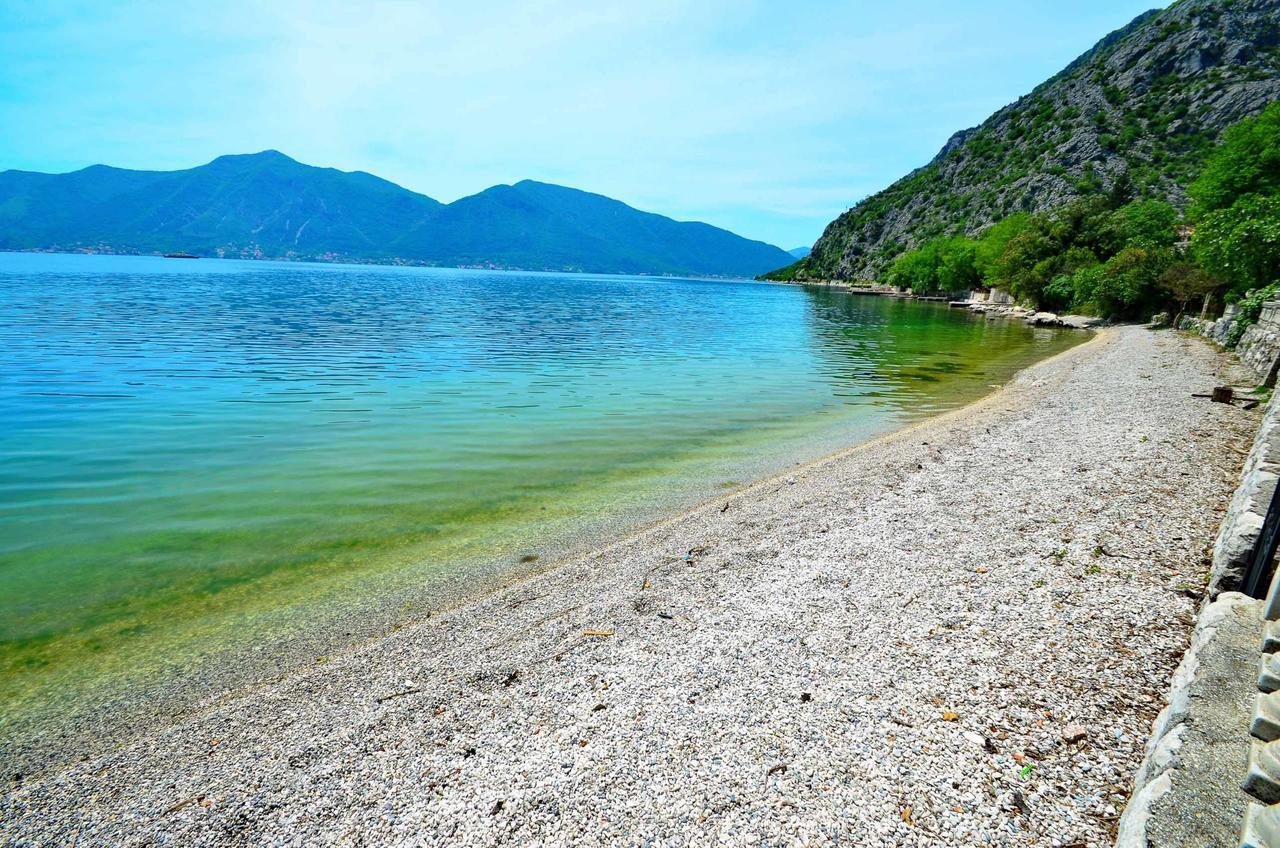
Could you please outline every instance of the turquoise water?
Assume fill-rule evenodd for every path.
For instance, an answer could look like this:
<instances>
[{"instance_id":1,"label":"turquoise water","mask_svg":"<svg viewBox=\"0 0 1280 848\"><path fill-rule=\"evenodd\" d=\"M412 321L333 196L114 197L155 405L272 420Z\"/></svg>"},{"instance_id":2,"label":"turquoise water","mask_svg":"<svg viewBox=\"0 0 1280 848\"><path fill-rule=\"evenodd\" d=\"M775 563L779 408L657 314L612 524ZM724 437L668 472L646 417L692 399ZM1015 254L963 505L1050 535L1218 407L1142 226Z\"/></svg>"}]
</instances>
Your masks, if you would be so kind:
<instances>
[{"instance_id":1,"label":"turquoise water","mask_svg":"<svg viewBox=\"0 0 1280 848\"><path fill-rule=\"evenodd\" d=\"M150 258L0 254L0 709L15 711L70 697L104 679L128 680L206 659L247 640L284 642L334 599L430 602L430 582L527 568L594 535L642 521L901 424L970 401L1027 364L1079 341L1074 335L979 319L944 306L749 282Z\"/></svg>"}]
</instances>

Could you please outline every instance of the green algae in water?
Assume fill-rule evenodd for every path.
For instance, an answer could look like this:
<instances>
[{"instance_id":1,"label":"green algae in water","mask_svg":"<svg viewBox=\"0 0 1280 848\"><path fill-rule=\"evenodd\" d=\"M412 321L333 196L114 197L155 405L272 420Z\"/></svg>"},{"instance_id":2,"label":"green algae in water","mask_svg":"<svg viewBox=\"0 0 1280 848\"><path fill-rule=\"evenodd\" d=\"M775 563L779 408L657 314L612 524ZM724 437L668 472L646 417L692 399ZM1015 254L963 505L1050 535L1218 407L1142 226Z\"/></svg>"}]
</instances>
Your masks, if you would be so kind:
<instances>
[{"instance_id":1,"label":"green algae in water","mask_svg":"<svg viewBox=\"0 0 1280 848\"><path fill-rule=\"evenodd\" d=\"M744 282L205 261L176 265L149 258L0 255L0 709L7 718L65 709L67 703L190 673L230 656L281 656L308 638L325 651L428 612L441 596L541 566L602 536L725 492L755 478L975 399L1028 363L1073 345L1082 336L978 318L937 305ZM350 630L353 607L367 629Z\"/></svg>"}]
</instances>

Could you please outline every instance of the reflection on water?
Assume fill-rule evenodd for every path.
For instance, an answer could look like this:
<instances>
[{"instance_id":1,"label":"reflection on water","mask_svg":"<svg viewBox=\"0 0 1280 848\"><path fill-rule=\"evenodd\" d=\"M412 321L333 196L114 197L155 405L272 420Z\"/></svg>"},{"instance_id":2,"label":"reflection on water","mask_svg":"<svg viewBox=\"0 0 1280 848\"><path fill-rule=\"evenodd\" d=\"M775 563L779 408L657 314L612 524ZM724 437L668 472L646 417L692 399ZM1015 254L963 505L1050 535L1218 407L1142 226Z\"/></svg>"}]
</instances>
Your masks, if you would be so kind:
<instances>
[{"instance_id":1,"label":"reflection on water","mask_svg":"<svg viewBox=\"0 0 1280 848\"><path fill-rule=\"evenodd\" d=\"M1073 343L1072 336L973 318L935 305L744 282L107 257L0 254L0 678L0 708L45 703L56 689L216 655L219 646L301 628L318 598L421 590L431 577L512 562L707 497L728 480L744 480L977 396L1024 364Z\"/></svg>"}]
</instances>

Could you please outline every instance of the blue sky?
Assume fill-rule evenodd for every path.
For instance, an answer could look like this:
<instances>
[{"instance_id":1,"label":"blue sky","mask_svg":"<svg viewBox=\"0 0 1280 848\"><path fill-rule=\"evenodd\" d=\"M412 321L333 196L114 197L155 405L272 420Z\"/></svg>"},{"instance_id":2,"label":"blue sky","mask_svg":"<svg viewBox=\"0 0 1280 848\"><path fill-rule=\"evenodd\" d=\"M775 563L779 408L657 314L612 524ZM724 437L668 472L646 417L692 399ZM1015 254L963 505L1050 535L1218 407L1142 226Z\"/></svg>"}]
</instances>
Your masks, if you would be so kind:
<instances>
[{"instance_id":1,"label":"blue sky","mask_svg":"<svg viewBox=\"0 0 1280 848\"><path fill-rule=\"evenodd\" d=\"M241 2L0 2L0 167L64 172L100 162L124 167L166 169L195 166L223 154L276 148L308 164L367 170L446 202L495 184L532 178L595 191L680 219L699 219L788 248L813 242L832 217L930 158L953 131L974 124L1058 70L1104 35L1152 5L1128 0L959 3L943 0L879 2L722 2L718 0L597 0L593 2Z\"/></svg>"}]
</instances>

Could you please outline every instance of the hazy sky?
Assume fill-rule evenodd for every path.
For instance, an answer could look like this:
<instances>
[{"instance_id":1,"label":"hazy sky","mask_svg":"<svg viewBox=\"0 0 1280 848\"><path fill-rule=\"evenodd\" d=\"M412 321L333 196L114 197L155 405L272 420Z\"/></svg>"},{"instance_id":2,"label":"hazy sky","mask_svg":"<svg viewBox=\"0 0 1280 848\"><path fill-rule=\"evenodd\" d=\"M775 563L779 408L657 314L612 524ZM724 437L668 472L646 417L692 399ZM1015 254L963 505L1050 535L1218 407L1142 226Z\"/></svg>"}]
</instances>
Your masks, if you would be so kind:
<instances>
[{"instance_id":1,"label":"hazy sky","mask_svg":"<svg viewBox=\"0 0 1280 848\"><path fill-rule=\"evenodd\" d=\"M721 2L717 0L591 0L587 2L350 2L276 0L195 2L0 2L0 167L66 172L98 162L133 168L173 169L198 165L220 154L275 148L310 164L369 171L446 202L496 184L530 178L596 191L671 217L702 220L789 248L814 241L831 217L929 159L953 131L980 122L1150 5L1149 0L1078 0L1074 2L911 0L864 2Z\"/></svg>"}]
</instances>

